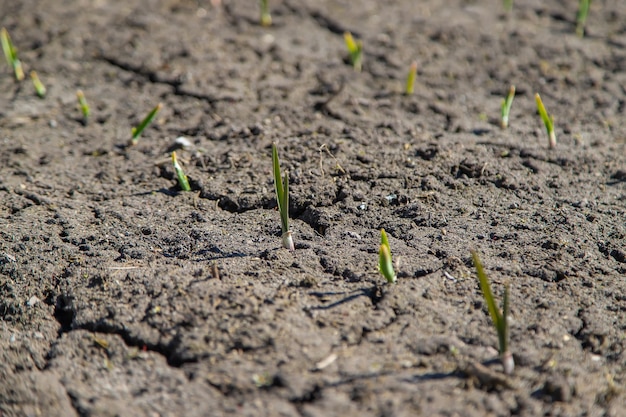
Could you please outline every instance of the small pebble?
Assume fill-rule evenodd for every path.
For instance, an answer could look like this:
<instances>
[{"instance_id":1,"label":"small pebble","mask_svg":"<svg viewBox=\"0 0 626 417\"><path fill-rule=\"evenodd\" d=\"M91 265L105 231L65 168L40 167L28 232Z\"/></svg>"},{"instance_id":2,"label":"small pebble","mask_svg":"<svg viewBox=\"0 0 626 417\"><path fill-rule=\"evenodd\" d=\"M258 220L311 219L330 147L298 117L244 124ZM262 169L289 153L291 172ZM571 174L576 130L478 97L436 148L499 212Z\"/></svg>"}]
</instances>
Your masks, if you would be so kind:
<instances>
[{"instance_id":1,"label":"small pebble","mask_svg":"<svg viewBox=\"0 0 626 417\"><path fill-rule=\"evenodd\" d=\"M272 34L266 33L268 34L263 35L261 39L263 40L261 41L267 44L271 44L274 43L275 39L275 38Z\"/></svg>"},{"instance_id":2,"label":"small pebble","mask_svg":"<svg viewBox=\"0 0 626 417\"><path fill-rule=\"evenodd\" d=\"M16 258L12 255L8 253L0 253L0 260L6 262L16 262Z\"/></svg>"},{"instance_id":3,"label":"small pebble","mask_svg":"<svg viewBox=\"0 0 626 417\"><path fill-rule=\"evenodd\" d=\"M193 144L186 137L180 136L175 139L174 144L175 144L177 148L181 148L187 150L193 148Z\"/></svg>"},{"instance_id":4,"label":"small pebble","mask_svg":"<svg viewBox=\"0 0 626 417\"><path fill-rule=\"evenodd\" d=\"M390 194L385 197L385 199L390 203L394 202L393 201L398 199L398 198L396 194Z\"/></svg>"},{"instance_id":5,"label":"small pebble","mask_svg":"<svg viewBox=\"0 0 626 417\"><path fill-rule=\"evenodd\" d=\"M348 237L361 240L361 236L357 233L352 231L347 231L346 234Z\"/></svg>"},{"instance_id":6,"label":"small pebble","mask_svg":"<svg viewBox=\"0 0 626 417\"><path fill-rule=\"evenodd\" d=\"M32 296L27 302L27 306L30 307L32 307L40 301L42 301L36 296Z\"/></svg>"}]
</instances>

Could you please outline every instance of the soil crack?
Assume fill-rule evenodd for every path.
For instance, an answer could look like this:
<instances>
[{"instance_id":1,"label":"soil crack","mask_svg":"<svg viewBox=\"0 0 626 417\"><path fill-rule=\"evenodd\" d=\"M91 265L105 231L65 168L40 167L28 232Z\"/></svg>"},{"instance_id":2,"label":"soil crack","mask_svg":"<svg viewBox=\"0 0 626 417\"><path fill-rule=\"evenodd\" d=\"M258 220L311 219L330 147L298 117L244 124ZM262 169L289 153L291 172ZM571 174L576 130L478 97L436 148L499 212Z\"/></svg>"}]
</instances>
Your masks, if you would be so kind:
<instances>
[{"instance_id":1,"label":"soil crack","mask_svg":"<svg viewBox=\"0 0 626 417\"><path fill-rule=\"evenodd\" d=\"M149 342L134 334L126 326L109 323L105 319L101 319L77 325L75 323L76 312L72 306L72 301L70 296L58 296L56 300L54 311L54 317L60 325L57 337L57 341L65 334L73 331L82 330L94 333L100 333L110 335L116 335L120 337L128 347L134 347L146 351L150 351L162 355L170 367L180 368L184 363L189 362L175 356L175 350L176 346L179 341L179 337L173 337L167 344Z\"/></svg>"},{"instance_id":2,"label":"soil crack","mask_svg":"<svg viewBox=\"0 0 626 417\"><path fill-rule=\"evenodd\" d=\"M115 57L109 56L103 54L100 55L100 59L115 67L135 74L153 83L164 84L173 87L173 94L177 96L193 98L203 101L213 107L215 103L222 101L235 102L240 100L233 97L217 97L206 94L192 92L182 88L183 82L179 77L167 78L160 75L156 72L139 65L134 65L130 63L124 62Z\"/></svg>"}]
</instances>

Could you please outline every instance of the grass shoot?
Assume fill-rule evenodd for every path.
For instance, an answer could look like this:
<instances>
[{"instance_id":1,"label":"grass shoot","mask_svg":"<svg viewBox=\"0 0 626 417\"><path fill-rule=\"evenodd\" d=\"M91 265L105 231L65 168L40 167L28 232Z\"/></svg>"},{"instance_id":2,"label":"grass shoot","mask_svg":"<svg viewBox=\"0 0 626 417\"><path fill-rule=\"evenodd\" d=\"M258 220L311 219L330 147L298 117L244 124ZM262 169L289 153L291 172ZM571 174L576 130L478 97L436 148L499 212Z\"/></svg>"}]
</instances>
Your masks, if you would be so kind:
<instances>
[{"instance_id":1,"label":"grass shoot","mask_svg":"<svg viewBox=\"0 0 626 417\"><path fill-rule=\"evenodd\" d=\"M260 21L261 25L265 27L271 26L272 22L272 19L269 8L268 0L260 0L260 8L261 12Z\"/></svg>"},{"instance_id":2,"label":"grass shoot","mask_svg":"<svg viewBox=\"0 0 626 417\"><path fill-rule=\"evenodd\" d=\"M274 182L278 206L281 218L282 240L283 247L293 252L295 248L291 232L289 228L289 202L288 173L284 173L284 180L281 176L278 153L276 143L272 143L272 158Z\"/></svg>"},{"instance_id":3,"label":"grass shoot","mask_svg":"<svg viewBox=\"0 0 626 417\"><path fill-rule=\"evenodd\" d=\"M491 290L489 281L481 263L477 251L471 251L473 261L477 274L481 291L488 308L492 321L498 335L500 357L502 362L505 374L511 374L514 369L514 360L508 346L508 341L509 331L507 322L509 311L509 292L508 285L505 286L503 298L502 312L497 308L493 294Z\"/></svg>"},{"instance_id":4,"label":"grass shoot","mask_svg":"<svg viewBox=\"0 0 626 417\"><path fill-rule=\"evenodd\" d=\"M188 179L177 159L175 150L171 154L173 166L180 186L183 191L191 191L191 188L189 184Z\"/></svg>"},{"instance_id":5,"label":"grass shoot","mask_svg":"<svg viewBox=\"0 0 626 417\"><path fill-rule=\"evenodd\" d=\"M350 61L355 71L360 72L362 68L363 53L362 44L362 40L355 41L351 33L349 32L344 32L344 39L349 55Z\"/></svg>"},{"instance_id":6,"label":"grass shoot","mask_svg":"<svg viewBox=\"0 0 626 417\"><path fill-rule=\"evenodd\" d=\"M406 81L405 91L405 95L412 95L414 92L414 87L416 78L417 66L417 62L413 61L410 66Z\"/></svg>"},{"instance_id":7,"label":"grass shoot","mask_svg":"<svg viewBox=\"0 0 626 417\"><path fill-rule=\"evenodd\" d=\"M156 115L162 108L162 103L158 103L151 111L141 122L138 126L132 128L131 131L132 137L130 143L131 146L137 144L139 136L148 125L152 122Z\"/></svg>"},{"instance_id":8,"label":"grass shoot","mask_svg":"<svg viewBox=\"0 0 626 417\"><path fill-rule=\"evenodd\" d=\"M576 23L577 23L576 29L576 33L580 38L584 37L585 30L585 26L591 2L591 0L579 0L579 7L577 15Z\"/></svg>"},{"instance_id":9,"label":"grass shoot","mask_svg":"<svg viewBox=\"0 0 626 417\"><path fill-rule=\"evenodd\" d=\"M543 122L545 126L549 139L549 148L552 149L556 147L556 135L554 131L554 120L552 116L548 114L540 97L539 93L535 93L535 98L537 106L538 111Z\"/></svg>"},{"instance_id":10,"label":"grass shoot","mask_svg":"<svg viewBox=\"0 0 626 417\"><path fill-rule=\"evenodd\" d=\"M515 86L511 84L507 97L502 101L501 108L501 126L504 130L508 127L510 111L513 101L515 94Z\"/></svg>"},{"instance_id":11,"label":"grass shoot","mask_svg":"<svg viewBox=\"0 0 626 417\"><path fill-rule=\"evenodd\" d=\"M392 259L389 242L386 233L384 229L381 229L381 243L379 249L379 262L378 267L380 272L384 276L388 283L396 283L397 277L393 267Z\"/></svg>"},{"instance_id":12,"label":"grass shoot","mask_svg":"<svg viewBox=\"0 0 626 417\"><path fill-rule=\"evenodd\" d=\"M513 4L513 0L503 0L503 3L504 7L507 12L512 10Z\"/></svg>"},{"instance_id":13,"label":"grass shoot","mask_svg":"<svg viewBox=\"0 0 626 417\"><path fill-rule=\"evenodd\" d=\"M17 52L5 27L0 30L0 40L4 54L8 64L13 70L15 74L16 80L21 81L24 79L24 74L22 66L20 61L17 56Z\"/></svg>"},{"instance_id":14,"label":"grass shoot","mask_svg":"<svg viewBox=\"0 0 626 417\"><path fill-rule=\"evenodd\" d=\"M76 93L78 101L83 117L83 124L87 124L88 119L90 114L90 108L87 102L84 94L82 90L77 90L77 93Z\"/></svg>"},{"instance_id":15,"label":"grass shoot","mask_svg":"<svg viewBox=\"0 0 626 417\"><path fill-rule=\"evenodd\" d=\"M32 70L30 74L36 93L40 98L44 98L46 94L46 88L40 80L36 72L37 71Z\"/></svg>"}]
</instances>

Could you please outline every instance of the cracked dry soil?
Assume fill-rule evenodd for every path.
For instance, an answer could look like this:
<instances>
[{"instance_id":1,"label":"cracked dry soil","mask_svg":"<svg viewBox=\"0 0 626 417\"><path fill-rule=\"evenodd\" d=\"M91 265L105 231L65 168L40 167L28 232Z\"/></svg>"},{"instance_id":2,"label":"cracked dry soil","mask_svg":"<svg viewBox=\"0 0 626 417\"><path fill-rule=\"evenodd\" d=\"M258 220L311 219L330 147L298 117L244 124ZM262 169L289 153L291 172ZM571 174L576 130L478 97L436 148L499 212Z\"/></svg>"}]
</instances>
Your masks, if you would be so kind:
<instances>
[{"instance_id":1,"label":"cracked dry soil","mask_svg":"<svg viewBox=\"0 0 626 417\"><path fill-rule=\"evenodd\" d=\"M29 82L16 83L5 64L0 77L0 416L521 416L626 416L626 227L626 3L617 0L593 1L585 39L574 36L576 1L518 1L509 15L497 0L409 1L272 1L273 27L259 27L256 1L160 0L0 1L0 26L8 28L27 70L36 69L49 90L46 99L37 99ZM504 378L495 359L497 341L475 279L469 249L478 249L499 299L505 282L511 289L511 346L517 366L514 375ZM271 175L271 142L278 142L283 168L289 171L295 255L280 248L280 228ZM385 286L376 269L379 228L386 228L395 257L400 261L398 284ZM177 136L187 136L194 148L180 151L194 192L178 192L167 151ZM347 63L342 34L347 29L364 41L364 72L356 74ZM555 119L559 144L550 151L532 97L538 91ZM124 148L131 128L159 101L165 106L134 148ZM518 87L509 130L498 127L499 106L511 83ZM416 93L408 98L401 93L410 61L418 61ZM83 126L74 94L82 88L93 110L89 122Z\"/></svg>"}]
</instances>

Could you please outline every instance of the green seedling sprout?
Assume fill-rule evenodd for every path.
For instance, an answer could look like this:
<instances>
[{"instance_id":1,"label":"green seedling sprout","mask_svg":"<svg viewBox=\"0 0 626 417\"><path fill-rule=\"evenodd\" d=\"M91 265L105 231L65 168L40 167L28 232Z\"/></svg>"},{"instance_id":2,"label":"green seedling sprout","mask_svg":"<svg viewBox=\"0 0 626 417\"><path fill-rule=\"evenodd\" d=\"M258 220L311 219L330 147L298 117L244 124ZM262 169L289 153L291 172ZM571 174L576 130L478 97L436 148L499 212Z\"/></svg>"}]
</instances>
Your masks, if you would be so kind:
<instances>
[{"instance_id":1,"label":"green seedling sprout","mask_svg":"<svg viewBox=\"0 0 626 417\"><path fill-rule=\"evenodd\" d=\"M502 101L501 108L501 126L504 130L508 127L510 111L513 101L515 94L515 86L511 84L507 97Z\"/></svg>"},{"instance_id":2,"label":"green seedling sprout","mask_svg":"<svg viewBox=\"0 0 626 417\"><path fill-rule=\"evenodd\" d=\"M355 71L360 72L362 68L363 51L362 46L362 40L355 41L351 33L345 31L344 36L345 43L349 54L350 61Z\"/></svg>"},{"instance_id":3,"label":"green seedling sprout","mask_svg":"<svg viewBox=\"0 0 626 417\"><path fill-rule=\"evenodd\" d=\"M86 124L88 120L90 113L90 109L85 97L85 96L82 90L77 90L77 93L76 93L78 101L83 117L83 123Z\"/></svg>"},{"instance_id":4,"label":"green seedling sprout","mask_svg":"<svg viewBox=\"0 0 626 417\"><path fill-rule=\"evenodd\" d=\"M6 28L2 28L0 32L0 39L6 60L9 65L14 71L16 80L21 81L24 79L24 74L22 66L20 61L17 56L17 51L13 44Z\"/></svg>"},{"instance_id":5,"label":"green seedling sprout","mask_svg":"<svg viewBox=\"0 0 626 417\"><path fill-rule=\"evenodd\" d=\"M40 80L35 70L29 72L35 89L37 94L40 98L44 98L46 94L46 88Z\"/></svg>"},{"instance_id":6,"label":"green seedling sprout","mask_svg":"<svg viewBox=\"0 0 626 417\"><path fill-rule=\"evenodd\" d=\"M177 159L175 150L171 155L173 166L175 170L179 185L183 191L191 191L191 188L189 184L188 179L183 170Z\"/></svg>"},{"instance_id":7,"label":"green seedling sprout","mask_svg":"<svg viewBox=\"0 0 626 417\"><path fill-rule=\"evenodd\" d=\"M545 126L549 139L549 148L552 149L556 147L556 135L554 131L554 120L552 116L548 114L540 97L539 93L535 93L535 98L537 106L538 111L543 122Z\"/></svg>"},{"instance_id":8,"label":"green seedling sprout","mask_svg":"<svg viewBox=\"0 0 626 417\"><path fill-rule=\"evenodd\" d=\"M414 87L416 78L417 66L417 62L413 61L410 66L410 68L407 76L405 90L405 95L412 95L414 92Z\"/></svg>"},{"instance_id":9,"label":"green seedling sprout","mask_svg":"<svg viewBox=\"0 0 626 417\"><path fill-rule=\"evenodd\" d=\"M147 126L149 124L150 124L162 107L162 103L158 103L151 111L141 122L138 126L132 128L131 131L132 137L130 143L131 146L137 144L140 135Z\"/></svg>"},{"instance_id":10,"label":"green seedling sprout","mask_svg":"<svg viewBox=\"0 0 626 417\"><path fill-rule=\"evenodd\" d=\"M381 228L381 243L379 249L379 263L378 267L380 272L384 276L388 283L396 283L397 277L393 267L392 258L388 239L385 230Z\"/></svg>"},{"instance_id":11,"label":"green seedling sprout","mask_svg":"<svg viewBox=\"0 0 626 417\"><path fill-rule=\"evenodd\" d=\"M291 232L289 228L289 216L288 212L289 208L289 202L288 173L284 173L284 180L281 176L278 154L277 148L275 142L272 145L272 154L273 174L279 212L281 217L282 239L283 247L293 252L295 248Z\"/></svg>"},{"instance_id":12,"label":"green seedling sprout","mask_svg":"<svg viewBox=\"0 0 626 417\"><path fill-rule=\"evenodd\" d=\"M271 26L272 22L272 19L269 8L268 0L260 0L260 8L261 12L260 21L261 25L265 27Z\"/></svg>"},{"instance_id":13,"label":"green seedling sprout","mask_svg":"<svg viewBox=\"0 0 626 417\"><path fill-rule=\"evenodd\" d=\"M504 7L506 11L511 11L512 9L513 4L513 0L503 0Z\"/></svg>"},{"instance_id":14,"label":"green seedling sprout","mask_svg":"<svg viewBox=\"0 0 626 417\"><path fill-rule=\"evenodd\" d=\"M478 255L476 251L471 251L471 255L475 266L480 287L484 299L486 303L494 326L498 335L500 357L502 362L505 374L511 374L514 369L514 360L508 346L508 341L509 331L507 322L509 311L509 290L508 285L505 285L503 299L502 312L497 308L493 294L491 290L489 281L481 263Z\"/></svg>"},{"instance_id":15,"label":"green seedling sprout","mask_svg":"<svg viewBox=\"0 0 626 417\"><path fill-rule=\"evenodd\" d=\"M591 2L591 0L579 0L579 7L577 15L577 20L576 33L580 38L584 37L585 27L586 22Z\"/></svg>"}]
</instances>

